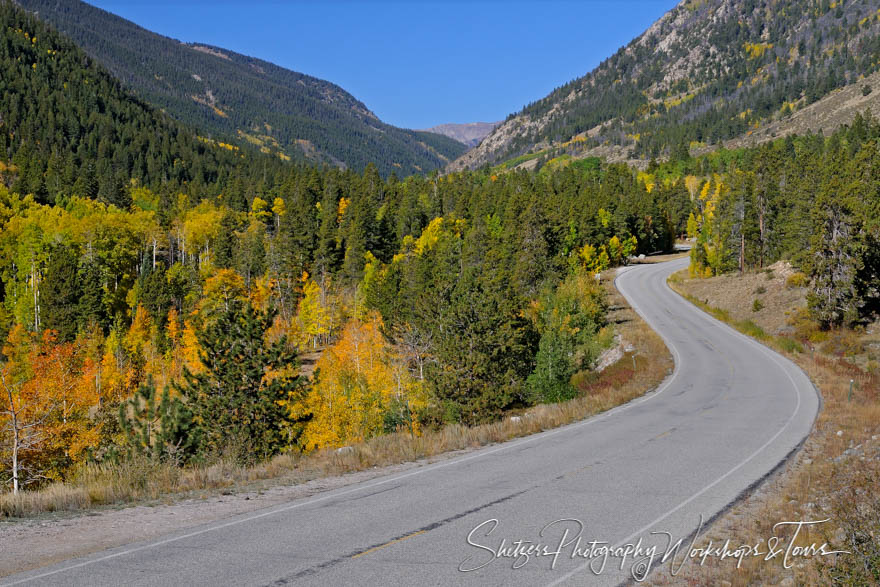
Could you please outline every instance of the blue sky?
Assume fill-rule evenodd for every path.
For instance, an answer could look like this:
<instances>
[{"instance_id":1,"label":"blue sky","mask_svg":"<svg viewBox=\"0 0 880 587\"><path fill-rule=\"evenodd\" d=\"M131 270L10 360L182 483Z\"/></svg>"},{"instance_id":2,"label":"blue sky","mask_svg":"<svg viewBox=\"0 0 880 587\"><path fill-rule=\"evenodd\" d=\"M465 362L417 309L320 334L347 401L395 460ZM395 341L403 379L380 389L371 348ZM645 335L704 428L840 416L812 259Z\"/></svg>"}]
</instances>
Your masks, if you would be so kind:
<instances>
[{"instance_id":1,"label":"blue sky","mask_svg":"<svg viewBox=\"0 0 880 587\"><path fill-rule=\"evenodd\" d=\"M675 0L553 0L526 2L496 0L421 2L358 0L303 0L288 2L258 0L88 0L95 5L133 21L146 28L183 41L208 43L266 60L297 71L334 82L362 101L384 121L403 127L423 128L442 123L500 120L566 82L588 72L676 4Z\"/></svg>"}]
</instances>

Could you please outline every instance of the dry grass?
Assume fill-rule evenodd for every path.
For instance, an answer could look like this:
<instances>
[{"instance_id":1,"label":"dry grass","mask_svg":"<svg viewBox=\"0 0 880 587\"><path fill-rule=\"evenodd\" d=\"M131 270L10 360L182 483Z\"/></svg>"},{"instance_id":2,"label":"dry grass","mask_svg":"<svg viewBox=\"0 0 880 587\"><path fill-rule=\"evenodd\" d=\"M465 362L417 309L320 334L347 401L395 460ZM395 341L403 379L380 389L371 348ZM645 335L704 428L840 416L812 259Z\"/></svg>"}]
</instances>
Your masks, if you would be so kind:
<instances>
[{"instance_id":1,"label":"dry grass","mask_svg":"<svg viewBox=\"0 0 880 587\"><path fill-rule=\"evenodd\" d=\"M637 315L614 288L610 272L603 281L608 292L610 307L609 318L627 348L623 358L598 374L584 379L580 385L583 396L564 403L537 406L497 422L473 427L449 425L437 430L429 430L420 436L398 433L381 436L342 450L325 449L308 455L284 454L256 466L244 467L225 461L182 469L149 461L134 461L115 466L93 465L85 467L70 482L52 485L40 490L0 496L0 517L27 517L44 512L85 510L106 505L185 497L195 494L243 492L257 485L294 485L314 479L429 458L453 451L471 449L536 433L578 421L632 400L658 385L673 368L673 360L663 342Z\"/></svg>"},{"instance_id":2,"label":"dry grass","mask_svg":"<svg viewBox=\"0 0 880 587\"><path fill-rule=\"evenodd\" d=\"M800 532L798 545L827 542L832 549L852 551L851 555L799 559L791 569L785 569L779 560L747 559L739 570L735 562L710 559L703 567L692 565L676 577L661 573L652 578L655 584L725 585L766 585L770 584L805 585L880 585L880 376L859 367L852 357L827 355L807 339L794 340L802 351L786 348L791 337L765 334L761 340L785 354L802 368L821 391L824 403L814 430L802 450L778 473L720 517L703 538L723 541L729 538L733 544L751 544L778 535L786 545L791 532L772 529L778 521L830 520L809 532ZM749 300L740 290L738 300L723 308L708 308L717 316L727 314L729 324L737 325L732 316L742 313ZM671 285L681 293L691 295L698 280L701 292L718 279L687 280L678 275ZM774 305L787 293L768 287L765 294ZM848 339L859 335L850 331L842 336ZM737 292L728 292L731 300L737 300ZM851 399L849 382L854 381Z\"/></svg>"},{"instance_id":3,"label":"dry grass","mask_svg":"<svg viewBox=\"0 0 880 587\"><path fill-rule=\"evenodd\" d=\"M732 273L709 279L690 279L686 281L688 294L709 306L727 311L735 320L751 320L769 334L792 334L792 328L788 323L791 314L806 306L806 289L802 287L787 286L787 281L795 273L787 262L778 262L762 271L747 272L742 275ZM753 307L755 299L760 301L761 309L755 312Z\"/></svg>"}]
</instances>

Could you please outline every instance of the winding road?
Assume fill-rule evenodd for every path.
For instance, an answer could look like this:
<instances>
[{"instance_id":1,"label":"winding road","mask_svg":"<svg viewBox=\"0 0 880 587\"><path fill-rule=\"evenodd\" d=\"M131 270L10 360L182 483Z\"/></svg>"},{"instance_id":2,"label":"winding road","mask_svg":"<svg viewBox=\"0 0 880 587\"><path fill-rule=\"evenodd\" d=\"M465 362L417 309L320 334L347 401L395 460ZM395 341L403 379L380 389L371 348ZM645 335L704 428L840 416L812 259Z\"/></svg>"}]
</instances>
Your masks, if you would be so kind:
<instances>
[{"instance_id":1,"label":"winding road","mask_svg":"<svg viewBox=\"0 0 880 587\"><path fill-rule=\"evenodd\" d=\"M659 264L633 266L620 272L616 285L633 306L663 338L675 357L675 370L658 389L630 403L590 419L547 432L491 446L457 457L173 534L157 540L133 544L0 580L1 585L288 585L602 585L623 583L647 569L612 554L603 562L599 547L641 543L642 548L667 546L666 531L675 541L693 534L702 519L710 520L766 475L797 448L810 431L820 405L812 383L793 363L704 314L667 287L666 276L686 265L686 259ZM516 541L541 542L543 555L516 556ZM504 556L494 558L504 540Z\"/></svg>"}]
</instances>

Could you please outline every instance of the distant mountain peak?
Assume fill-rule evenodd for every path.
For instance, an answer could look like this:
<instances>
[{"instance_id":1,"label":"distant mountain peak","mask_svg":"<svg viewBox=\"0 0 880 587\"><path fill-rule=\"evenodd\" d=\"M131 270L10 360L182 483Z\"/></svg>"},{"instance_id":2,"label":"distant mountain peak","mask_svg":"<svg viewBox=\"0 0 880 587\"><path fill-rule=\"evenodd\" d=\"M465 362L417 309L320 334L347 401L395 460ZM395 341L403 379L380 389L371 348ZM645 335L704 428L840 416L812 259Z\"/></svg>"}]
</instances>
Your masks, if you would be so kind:
<instances>
[{"instance_id":1,"label":"distant mountain peak","mask_svg":"<svg viewBox=\"0 0 880 587\"><path fill-rule=\"evenodd\" d=\"M451 138L470 147L476 147L500 122L447 123L435 126L424 130L430 132L446 136Z\"/></svg>"}]
</instances>

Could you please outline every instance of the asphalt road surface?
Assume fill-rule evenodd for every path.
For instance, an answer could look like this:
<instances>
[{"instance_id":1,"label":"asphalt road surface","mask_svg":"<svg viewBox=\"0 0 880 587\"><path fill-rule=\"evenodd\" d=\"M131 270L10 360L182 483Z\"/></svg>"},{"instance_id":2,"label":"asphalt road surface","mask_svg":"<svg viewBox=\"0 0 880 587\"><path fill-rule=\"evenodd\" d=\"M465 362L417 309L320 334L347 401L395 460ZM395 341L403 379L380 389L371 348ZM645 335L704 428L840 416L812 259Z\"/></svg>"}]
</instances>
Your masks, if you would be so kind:
<instances>
[{"instance_id":1,"label":"asphalt road surface","mask_svg":"<svg viewBox=\"0 0 880 587\"><path fill-rule=\"evenodd\" d=\"M625 582L647 570L621 548L604 555L602 548L641 543L643 564L650 546L659 548L651 567L658 567L668 541L687 537L771 471L799 445L810 431L819 406L818 394L806 376L789 361L704 314L667 288L666 276L686 265L686 260L627 268L617 277L618 288L667 343L675 358L676 370L656 391L597 417L540 434L492 446L458 457L173 534L154 541L133 544L0 580L0 584L99 585L478 585L604 585ZM518 557L529 542L543 545L540 552Z\"/></svg>"}]
</instances>

